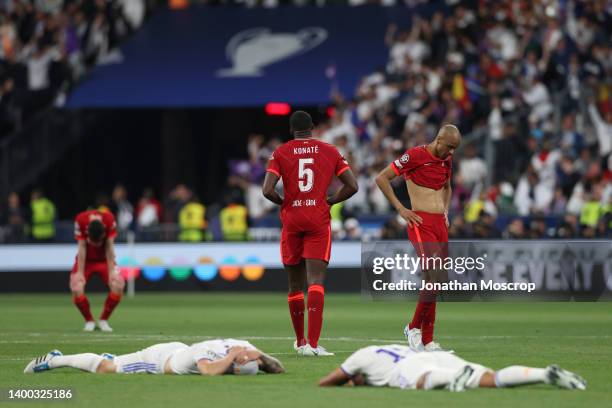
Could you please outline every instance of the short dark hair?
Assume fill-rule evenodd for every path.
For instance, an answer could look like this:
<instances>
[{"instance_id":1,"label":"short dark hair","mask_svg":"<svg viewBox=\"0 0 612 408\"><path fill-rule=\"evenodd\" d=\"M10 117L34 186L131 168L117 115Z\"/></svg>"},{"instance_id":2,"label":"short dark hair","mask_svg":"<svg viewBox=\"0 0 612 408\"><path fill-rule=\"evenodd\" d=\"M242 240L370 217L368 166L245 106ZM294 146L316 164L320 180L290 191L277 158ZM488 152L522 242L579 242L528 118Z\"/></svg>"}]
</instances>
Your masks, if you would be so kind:
<instances>
[{"instance_id":1,"label":"short dark hair","mask_svg":"<svg viewBox=\"0 0 612 408\"><path fill-rule=\"evenodd\" d=\"M308 132L312 130L314 126L311 116L307 112L303 111L295 111L290 118L290 128L292 133L299 132Z\"/></svg>"},{"instance_id":2,"label":"short dark hair","mask_svg":"<svg viewBox=\"0 0 612 408\"><path fill-rule=\"evenodd\" d=\"M102 222L98 220L93 220L88 224L87 228L87 232L88 236L92 241L97 242L98 242L104 237L105 233L105 228Z\"/></svg>"}]
</instances>

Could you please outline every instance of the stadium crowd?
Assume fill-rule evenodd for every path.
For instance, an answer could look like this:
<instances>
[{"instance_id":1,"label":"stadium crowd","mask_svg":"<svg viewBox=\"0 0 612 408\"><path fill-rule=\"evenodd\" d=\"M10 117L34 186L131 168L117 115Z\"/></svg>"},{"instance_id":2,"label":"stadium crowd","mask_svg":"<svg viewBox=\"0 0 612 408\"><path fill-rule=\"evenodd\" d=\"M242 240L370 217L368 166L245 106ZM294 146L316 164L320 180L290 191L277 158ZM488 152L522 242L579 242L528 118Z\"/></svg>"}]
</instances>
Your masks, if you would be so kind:
<instances>
[{"instance_id":1,"label":"stadium crowd","mask_svg":"<svg viewBox=\"0 0 612 408\"><path fill-rule=\"evenodd\" d=\"M408 148L431 140L442 123L457 123L465 138L454 159L450 236L465 238L523 238L610 237L612 224L612 9L605 0L583 1L507 0L499 1L454 2L448 13L436 12L430 17L416 16L404 26L391 24L385 36L390 58L383 67L363 79L353 95L343 95L334 89L335 68L328 69L332 102L326 116L315 128L315 136L335 145L348 160L359 181L360 192L345 204L332 209L333 227L337 239L357 239L361 237L360 219L371 213L385 218L392 210L373 180L378 172ZM101 57L97 43L107 49L129 31L130 23L121 31L130 1L72 1L40 2L63 5L45 14L28 8L29 1L15 1L12 13L5 12L1 31L4 58L32 58L23 50L41 43L45 52L58 51L69 65L69 32L79 33L72 75ZM237 206L251 225L277 210L262 197L260 188L268 157L282 141L251 134L248 143L248 160L230 161L230 177L220 202L205 208L191 189L181 184L159 203L148 188L133 207L123 187L116 187L110 204L97 203L114 211L121 229L150 227L162 223L181 223L181 212L189 203L200 219L199 230L213 228L208 224L228 206ZM389 216L378 235L384 238L404 238L406 229L397 216ZM32 15L29 43L21 39L21 29L16 31L12 54L6 50L4 33L24 26L28 9ZM0 224L9 221L20 198L11 195ZM395 179L397 196L409 200L401 179ZM95 34L99 23L106 24L104 41L98 42ZM231 236L246 239L245 233Z\"/></svg>"},{"instance_id":2,"label":"stadium crowd","mask_svg":"<svg viewBox=\"0 0 612 408\"><path fill-rule=\"evenodd\" d=\"M375 175L406 149L430 141L442 123L456 123L466 136L454 163L451 235L457 237L581 237L609 236L612 217L612 10L606 1L480 1L474 10L459 3L448 16L438 11L429 19L415 16L406 30L390 24L386 37L390 57L385 67L363 79L354 95L348 96L333 91L330 119L317 126L316 136L336 145L349 161L359 178L360 192L347 203L344 212L354 226L353 214L388 214L389 204L374 182ZM269 153L279 142L275 139L266 144L261 136L254 135L248 147L253 168L261 169ZM382 232L390 237L404 235L403 226L392 218ZM495 222L498 215L516 216L506 229L499 232ZM255 215L266 210L265 204L253 200L249 208ZM257 185L262 172L245 169L244 173ZM558 226L546 226L544 216L558 215ZM399 194L408 199L400 180L396 180ZM335 74L333 66L328 75L333 84Z\"/></svg>"},{"instance_id":3,"label":"stadium crowd","mask_svg":"<svg viewBox=\"0 0 612 408\"><path fill-rule=\"evenodd\" d=\"M110 63L122 57L116 46L142 24L148 8L146 0L0 0L0 137L20 128L32 115L50 105L62 105L68 90L94 65Z\"/></svg>"}]
</instances>

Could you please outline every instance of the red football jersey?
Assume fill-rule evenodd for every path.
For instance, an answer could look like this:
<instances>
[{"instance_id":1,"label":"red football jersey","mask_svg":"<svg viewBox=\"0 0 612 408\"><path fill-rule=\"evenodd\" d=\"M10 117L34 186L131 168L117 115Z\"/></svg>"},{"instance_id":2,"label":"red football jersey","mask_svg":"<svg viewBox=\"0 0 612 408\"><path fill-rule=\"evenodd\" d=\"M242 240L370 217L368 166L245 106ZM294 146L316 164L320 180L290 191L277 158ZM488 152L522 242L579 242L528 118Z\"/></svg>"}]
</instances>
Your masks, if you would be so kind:
<instances>
[{"instance_id":1,"label":"red football jersey","mask_svg":"<svg viewBox=\"0 0 612 408\"><path fill-rule=\"evenodd\" d=\"M444 160L436 157L429 152L426 145L410 148L401 156L391 164L396 175L404 175L404 179L411 179L415 184L432 189L437 190L441 189L447 182L450 178L452 173L452 155L448 155Z\"/></svg>"},{"instance_id":2,"label":"red football jersey","mask_svg":"<svg viewBox=\"0 0 612 408\"><path fill-rule=\"evenodd\" d=\"M106 261L105 246L106 240L115 238L117 234L115 218L112 213L108 211L102 212L95 210L89 210L78 214L75 220L75 239L78 241L87 240L87 227L92 220L100 220L104 225L106 232L106 236L104 242L101 246L95 246L87 243L87 249L86 262L99 262Z\"/></svg>"},{"instance_id":3,"label":"red football jersey","mask_svg":"<svg viewBox=\"0 0 612 408\"><path fill-rule=\"evenodd\" d=\"M291 219L291 224L301 226L305 229L314 224L320 225L330 221L329 205L327 203L327 192L334 175L338 176L350 168L347 162L333 145L314 139L294 139L278 147L269 159L267 170L283 179L284 199L281 209L281 220Z\"/></svg>"}]
</instances>

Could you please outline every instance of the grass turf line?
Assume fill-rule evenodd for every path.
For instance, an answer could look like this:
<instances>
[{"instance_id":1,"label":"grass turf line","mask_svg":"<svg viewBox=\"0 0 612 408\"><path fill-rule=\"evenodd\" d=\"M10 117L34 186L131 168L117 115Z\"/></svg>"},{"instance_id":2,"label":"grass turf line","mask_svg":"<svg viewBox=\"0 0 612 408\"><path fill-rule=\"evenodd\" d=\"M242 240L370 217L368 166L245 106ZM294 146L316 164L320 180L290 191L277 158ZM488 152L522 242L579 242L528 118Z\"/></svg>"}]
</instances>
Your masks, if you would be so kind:
<instances>
[{"instance_id":1,"label":"grass turf line","mask_svg":"<svg viewBox=\"0 0 612 408\"><path fill-rule=\"evenodd\" d=\"M472 390L458 395L443 391L418 392L389 389L359 388L320 389L316 387L316 380L336 367L355 349L375 343L403 342L402 329L414 306L411 302L365 302L357 295L327 295L322 345L338 353L333 357L313 359L299 358L292 353L292 331L284 294L200 293L196 294L138 294L135 299L124 299L110 321L115 333L81 333L82 320L68 295L0 295L0 387L73 387L76 400L67 403L53 402L51 406L125 407L136 408L174 405L178 408L195 406L314 407L324 406L343 407L430 406L437 404L472 407L510 407L523 406L588 407L611 406L612 389L609 385L612 366L612 303L440 303L437 312L436 338L443 346L452 348L463 358L495 368L515 364L543 366L554 362L585 377L589 383L587 392L568 392L543 386L498 390ZM21 372L29 359L57 347L65 353L96 352L126 353L160 342L176 340L188 343L212 337L247 338L261 349L277 354L287 367L287 375L275 376L201 378L197 376L113 375L98 376L67 369L26 376ZM100 313L104 296L90 296L94 317ZM13 404L0 401L0 406L40 406L48 402Z\"/></svg>"}]
</instances>

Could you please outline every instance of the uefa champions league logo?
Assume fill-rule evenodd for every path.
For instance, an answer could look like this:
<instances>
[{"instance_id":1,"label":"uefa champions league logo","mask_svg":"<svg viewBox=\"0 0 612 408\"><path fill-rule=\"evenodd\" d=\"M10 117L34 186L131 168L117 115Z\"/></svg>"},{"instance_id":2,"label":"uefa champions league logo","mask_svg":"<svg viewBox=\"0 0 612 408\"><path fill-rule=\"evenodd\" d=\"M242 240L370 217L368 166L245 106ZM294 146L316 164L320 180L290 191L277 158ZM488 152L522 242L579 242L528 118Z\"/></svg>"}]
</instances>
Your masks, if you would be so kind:
<instances>
[{"instance_id":1,"label":"uefa champions league logo","mask_svg":"<svg viewBox=\"0 0 612 408\"><path fill-rule=\"evenodd\" d=\"M261 27L246 30L235 34L230 40L226 48L226 56L232 63L233 67L221 69L216 72L216 77L256 77L263 76L265 67L282 60L302 54L319 45L327 39L328 31L320 27L310 27L302 29L297 32L282 32L274 33L268 28Z\"/></svg>"}]
</instances>

